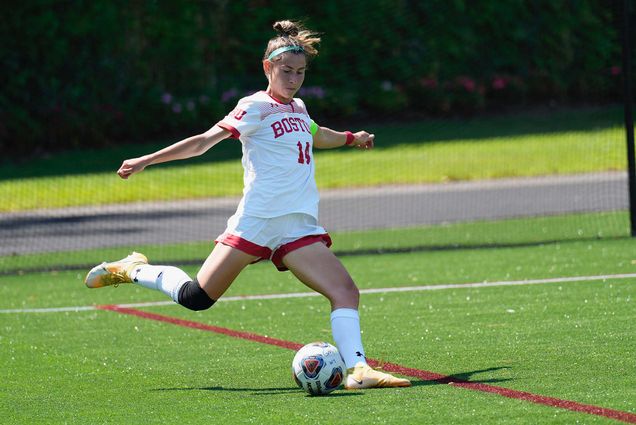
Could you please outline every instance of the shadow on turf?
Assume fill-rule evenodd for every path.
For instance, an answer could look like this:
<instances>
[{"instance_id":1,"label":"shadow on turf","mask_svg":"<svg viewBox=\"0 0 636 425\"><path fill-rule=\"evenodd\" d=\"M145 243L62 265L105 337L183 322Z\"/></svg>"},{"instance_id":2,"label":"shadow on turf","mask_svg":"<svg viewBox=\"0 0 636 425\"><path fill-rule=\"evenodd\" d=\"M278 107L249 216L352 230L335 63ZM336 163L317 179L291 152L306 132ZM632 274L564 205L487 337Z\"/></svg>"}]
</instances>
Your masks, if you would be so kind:
<instances>
[{"instance_id":1,"label":"shadow on turf","mask_svg":"<svg viewBox=\"0 0 636 425\"><path fill-rule=\"evenodd\" d=\"M543 239L531 241L480 243L457 243L405 246L407 247L394 247L346 250L334 250L335 254L340 257L377 255L400 254L420 252L437 252L467 250L467 251L512 248L521 248L536 247L566 243L593 241L626 240L631 238L627 235L619 235L615 236L607 236L575 237L577 236L548 239Z\"/></svg>"},{"instance_id":2,"label":"shadow on turf","mask_svg":"<svg viewBox=\"0 0 636 425\"><path fill-rule=\"evenodd\" d=\"M172 388L162 388L152 390L154 391L211 391L234 392L248 392L254 395L273 395L284 394L292 392L303 392L301 389L292 387L276 388L231 388L220 386L215 386L213 387L194 387ZM341 397L361 395L360 393L348 392L337 392L327 395L330 397ZM307 397L311 397L308 393Z\"/></svg>"},{"instance_id":3,"label":"shadow on turf","mask_svg":"<svg viewBox=\"0 0 636 425\"><path fill-rule=\"evenodd\" d=\"M418 380L412 381L412 386L446 385L454 382L459 383L467 383L492 384L504 382L513 380L506 378L472 379L474 375L502 370L511 368L508 366L502 366L498 367L493 367L479 370L456 373L439 379L431 380ZM232 388L220 386L215 386L211 387L193 387L171 388L159 388L151 391L208 391L231 392L248 392L254 395L273 395L286 394L292 392L303 392L299 389L294 387L268 388ZM364 394L361 392L349 392L339 391L327 395L330 397L337 397L358 396Z\"/></svg>"},{"instance_id":4,"label":"shadow on turf","mask_svg":"<svg viewBox=\"0 0 636 425\"><path fill-rule=\"evenodd\" d=\"M513 379L505 378L477 379L472 379L474 375L506 369L510 369L510 366L501 366L499 367L493 367L485 369L464 372L452 374L440 379L412 381L413 386L445 385L456 382L457 383L493 384L509 381Z\"/></svg>"}]
</instances>

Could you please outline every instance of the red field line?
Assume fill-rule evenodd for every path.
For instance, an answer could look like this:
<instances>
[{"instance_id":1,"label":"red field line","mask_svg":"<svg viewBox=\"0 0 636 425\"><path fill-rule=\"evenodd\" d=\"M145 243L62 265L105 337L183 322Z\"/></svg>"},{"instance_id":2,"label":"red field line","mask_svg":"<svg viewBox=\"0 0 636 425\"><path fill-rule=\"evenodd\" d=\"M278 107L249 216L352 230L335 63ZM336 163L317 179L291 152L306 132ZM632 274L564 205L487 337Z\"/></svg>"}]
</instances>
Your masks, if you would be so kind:
<instances>
[{"instance_id":1,"label":"red field line","mask_svg":"<svg viewBox=\"0 0 636 425\"><path fill-rule=\"evenodd\" d=\"M397 364L382 362L382 368L387 371L421 379L427 381L431 381L477 391L495 394L509 398L588 414L600 416L628 423L636 424L636 414L581 403L573 401L554 398L487 384L471 382L428 371L406 367ZM292 350L297 350L303 346L302 344L278 339L247 332L239 331L205 324L114 305L103 305L96 308L163 322L194 329L204 330L233 337L275 346ZM377 366L381 362L371 359L367 359L371 366Z\"/></svg>"}]
</instances>

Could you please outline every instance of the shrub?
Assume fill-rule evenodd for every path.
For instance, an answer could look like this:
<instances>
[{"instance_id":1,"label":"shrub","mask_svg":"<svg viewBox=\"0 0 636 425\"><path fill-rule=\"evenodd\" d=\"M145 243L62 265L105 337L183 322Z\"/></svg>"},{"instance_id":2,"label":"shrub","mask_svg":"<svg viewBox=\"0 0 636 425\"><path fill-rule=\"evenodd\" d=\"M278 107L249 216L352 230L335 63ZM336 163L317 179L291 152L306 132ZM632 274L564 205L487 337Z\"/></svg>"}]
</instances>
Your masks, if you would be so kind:
<instances>
[{"instance_id":1,"label":"shrub","mask_svg":"<svg viewBox=\"0 0 636 425\"><path fill-rule=\"evenodd\" d=\"M404 0L356 0L344 3L334 0L304 5L296 1L193 2L185 0L165 2L123 2L99 0L73 2L37 0L22 3L4 2L2 13L0 59L7 76L0 98L0 152L6 158L71 147L96 146L159 136L164 137L207 129L231 109L239 97L266 86L260 62L267 40L274 35L270 25L277 19L307 17L306 25L324 34L319 56L310 66L303 95L313 116L325 119L400 115L404 108L428 114L474 113L490 107L555 99L563 101L603 101L616 99L620 93L620 45L611 8L593 0L479 1L460 0L415 2Z\"/></svg>"}]
</instances>

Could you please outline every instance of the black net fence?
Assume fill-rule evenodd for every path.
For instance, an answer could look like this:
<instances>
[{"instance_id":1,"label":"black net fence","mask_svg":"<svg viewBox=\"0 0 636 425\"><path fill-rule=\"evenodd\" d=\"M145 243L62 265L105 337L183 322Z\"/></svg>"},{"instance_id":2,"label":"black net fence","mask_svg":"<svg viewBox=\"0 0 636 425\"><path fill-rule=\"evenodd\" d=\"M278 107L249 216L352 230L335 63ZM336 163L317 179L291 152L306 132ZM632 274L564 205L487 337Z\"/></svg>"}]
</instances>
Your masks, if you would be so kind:
<instances>
[{"instance_id":1,"label":"black net fence","mask_svg":"<svg viewBox=\"0 0 636 425\"><path fill-rule=\"evenodd\" d=\"M307 27L323 33L320 54L310 65L300 96L317 124L340 130L366 130L376 135L376 148L366 153L343 149L314 152L317 182L321 192L320 221L334 239L333 249L340 255L519 246L577 240L630 236L627 160L623 107L624 98L620 24L625 11L623 2L471 2L351 1L344 5L332 0L316 5L287 2L80 2L72 8L60 1L28 2L4 14L2 62L10 77L1 99L2 170L0 174L0 274L84 268L102 260L122 257L135 248L156 261L199 265L237 207L242 187L241 148L237 140L226 140L201 157L152 167L125 182L114 174L123 159L148 153L211 127L234 107L240 97L266 87L261 60L274 20L302 18Z\"/></svg>"}]
</instances>

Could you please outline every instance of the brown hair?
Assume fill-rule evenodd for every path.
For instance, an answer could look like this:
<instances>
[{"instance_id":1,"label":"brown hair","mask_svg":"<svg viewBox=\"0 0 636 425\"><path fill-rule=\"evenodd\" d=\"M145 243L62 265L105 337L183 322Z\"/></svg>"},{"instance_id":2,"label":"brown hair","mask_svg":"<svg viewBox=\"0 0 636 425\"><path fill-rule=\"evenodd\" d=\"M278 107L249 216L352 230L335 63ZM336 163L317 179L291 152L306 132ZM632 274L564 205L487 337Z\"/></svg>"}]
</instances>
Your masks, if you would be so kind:
<instances>
[{"instance_id":1,"label":"brown hair","mask_svg":"<svg viewBox=\"0 0 636 425\"><path fill-rule=\"evenodd\" d=\"M275 50L282 47L291 46L301 46L305 55L308 60L313 59L318 53L316 46L320 41L319 34L305 28L302 23L287 20L278 21L273 24L273 28L279 35L269 40L263 59L267 59L270 54ZM276 60L277 56L271 60Z\"/></svg>"}]
</instances>

